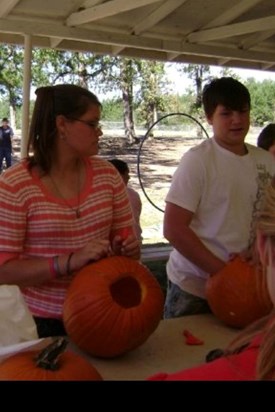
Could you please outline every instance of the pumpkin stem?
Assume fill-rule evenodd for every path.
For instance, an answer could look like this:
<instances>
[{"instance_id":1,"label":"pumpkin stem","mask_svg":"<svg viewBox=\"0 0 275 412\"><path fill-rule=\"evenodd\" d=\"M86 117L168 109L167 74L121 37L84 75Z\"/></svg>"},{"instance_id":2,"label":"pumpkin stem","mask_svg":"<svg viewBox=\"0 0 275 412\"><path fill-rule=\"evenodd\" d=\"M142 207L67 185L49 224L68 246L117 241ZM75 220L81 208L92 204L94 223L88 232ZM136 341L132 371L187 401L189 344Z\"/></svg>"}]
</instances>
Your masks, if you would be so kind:
<instances>
[{"instance_id":1,"label":"pumpkin stem","mask_svg":"<svg viewBox=\"0 0 275 412\"><path fill-rule=\"evenodd\" d=\"M65 350L68 344L68 340L66 338L60 337L56 339L39 353L35 360L38 367L49 370L55 370L59 369L58 360L60 356Z\"/></svg>"}]
</instances>

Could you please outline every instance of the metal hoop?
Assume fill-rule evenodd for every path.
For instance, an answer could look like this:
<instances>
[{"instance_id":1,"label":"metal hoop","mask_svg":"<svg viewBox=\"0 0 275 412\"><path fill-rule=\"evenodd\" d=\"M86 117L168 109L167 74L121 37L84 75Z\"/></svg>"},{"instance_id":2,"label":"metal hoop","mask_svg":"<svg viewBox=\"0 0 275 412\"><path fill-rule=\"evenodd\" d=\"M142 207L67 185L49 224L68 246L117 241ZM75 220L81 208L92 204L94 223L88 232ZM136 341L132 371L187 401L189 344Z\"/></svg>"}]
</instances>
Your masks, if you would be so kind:
<instances>
[{"instance_id":1,"label":"metal hoop","mask_svg":"<svg viewBox=\"0 0 275 412\"><path fill-rule=\"evenodd\" d=\"M153 123L144 136L141 141L137 157L137 171L139 182L139 183L144 194L147 199L152 205L154 207L158 210L164 213L164 210L157 206L150 198L146 192L141 179L141 175L140 164L142 147L144 143L149 136L152 129L155 125L164 119L171 116L179 115L184 116L190 119L199 125L202 130L205 134L208 139L210 137L209 136L206 130L200 122L195 118L188 114L179 112L175 112L177 113L171 113L163 116Z\"/></svg>"}]
</instances>

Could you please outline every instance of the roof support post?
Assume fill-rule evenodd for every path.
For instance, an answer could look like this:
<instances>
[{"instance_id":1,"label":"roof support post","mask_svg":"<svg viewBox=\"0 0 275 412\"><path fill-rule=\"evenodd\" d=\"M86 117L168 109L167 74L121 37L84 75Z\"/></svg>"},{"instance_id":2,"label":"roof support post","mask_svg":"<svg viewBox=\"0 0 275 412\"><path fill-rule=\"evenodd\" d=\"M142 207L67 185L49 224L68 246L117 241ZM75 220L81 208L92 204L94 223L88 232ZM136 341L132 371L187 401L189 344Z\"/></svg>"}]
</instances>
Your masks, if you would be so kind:
<instances>
[{"instance_id":1,"label":"roof support post","mask_svg":"<svg viewBox=\"0 0 275 412\"><path fill-rule=\"evenodd\" d=\"M24 35L24 61L23 84L23 102L22 121L22 125L21 148L21 158L26 157L27 153L28 132L29 128L29 113L30 99L31 77L31 70L32 48L32 43L30 35Z\"/></svg>"}]
</instances>

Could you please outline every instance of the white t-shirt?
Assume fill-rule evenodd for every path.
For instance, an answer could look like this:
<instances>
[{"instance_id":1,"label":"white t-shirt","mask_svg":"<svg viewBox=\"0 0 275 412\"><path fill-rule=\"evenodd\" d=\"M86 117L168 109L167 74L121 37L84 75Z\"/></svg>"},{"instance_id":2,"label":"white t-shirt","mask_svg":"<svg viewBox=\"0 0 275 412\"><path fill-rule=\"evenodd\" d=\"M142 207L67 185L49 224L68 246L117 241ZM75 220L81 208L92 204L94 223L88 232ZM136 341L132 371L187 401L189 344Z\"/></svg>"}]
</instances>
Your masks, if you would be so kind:
<instances>
[{"instance_id":1,"label":"white t-shirt","mask_svg":"<svg viewBox=\"0 0 275 412\"><path fill-rule=\"evenodd\" d=\"M219 146L213 138L204 141L184 154L173 177L171 186L165 200L191 211L194 215L190 226L208 249L221 259L227 261L230 253L240 252L247 248L255 234L253 230L261 196L265 187L275 172L275 160L268 152L250 144L246 144L248 154L239 156ZM200 297L205 297L205 284L208 274L199 268L174 249L171 253L167 266L167 273L170 280L184 290Z\"/></svg>"}]
</instances>

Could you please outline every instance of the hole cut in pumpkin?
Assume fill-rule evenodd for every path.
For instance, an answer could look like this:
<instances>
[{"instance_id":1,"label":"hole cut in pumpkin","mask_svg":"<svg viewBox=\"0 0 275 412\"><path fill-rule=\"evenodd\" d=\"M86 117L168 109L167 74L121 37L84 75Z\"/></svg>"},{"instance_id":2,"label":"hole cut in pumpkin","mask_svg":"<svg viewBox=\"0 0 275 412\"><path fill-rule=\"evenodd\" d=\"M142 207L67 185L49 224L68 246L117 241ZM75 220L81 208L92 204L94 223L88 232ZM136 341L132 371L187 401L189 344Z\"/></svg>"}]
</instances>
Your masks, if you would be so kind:
<instances>
[{"instance_id":1,"label":"hole cut in pumpkin","mask_svg":"<svg viewBox=\"0 0 275 412\"><path fill-rule=\"evenodd\" d=\"M85 352L93 356L111 358L121 355L136 348L144 343L157 327L162 317L164 301L163 293L157 280L146 266L135 260L124 256L111 256L92 263L81 269L74 277L68 289L63 308L63 317L66 330L72 342Z\"/></svg>"},{"instance_id":2,"label":"hole cut in pumpkin","mask_svg":"<svg viewBox=\"0 0 275 412\"><path fill-rule=\"evenodd\" d=\"M137 280L130 276L127 276L115 282L110 286L110 290L113 300L119 305L124 308L129 308L141 305L142 292L139 284Z\"/></svg>"}]
</instances>

